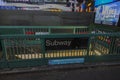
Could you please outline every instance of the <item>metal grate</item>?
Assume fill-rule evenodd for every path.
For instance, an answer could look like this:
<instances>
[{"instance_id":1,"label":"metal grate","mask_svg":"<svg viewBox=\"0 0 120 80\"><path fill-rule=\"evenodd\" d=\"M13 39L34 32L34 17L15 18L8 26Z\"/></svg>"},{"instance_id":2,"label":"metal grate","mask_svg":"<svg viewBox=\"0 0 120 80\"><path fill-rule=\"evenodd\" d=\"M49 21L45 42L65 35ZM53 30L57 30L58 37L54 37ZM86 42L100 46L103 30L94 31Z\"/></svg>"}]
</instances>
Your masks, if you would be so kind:
<instances>
[{"instance_id":1,"label":"metal grate","mask_svg":"<svg viewBox=\"0 0 120 80\"><path fill-rule=\"evenodd\" d=\"M16 60L21 59L31 59L42 58L43 56L41 52L41 45L40 40L37 39L37 40L34 38L29 38L27 39L9 39L5 40L5 46L7 55L7 59L9 60L18 59Z\"/></svg>"}]
</instances>

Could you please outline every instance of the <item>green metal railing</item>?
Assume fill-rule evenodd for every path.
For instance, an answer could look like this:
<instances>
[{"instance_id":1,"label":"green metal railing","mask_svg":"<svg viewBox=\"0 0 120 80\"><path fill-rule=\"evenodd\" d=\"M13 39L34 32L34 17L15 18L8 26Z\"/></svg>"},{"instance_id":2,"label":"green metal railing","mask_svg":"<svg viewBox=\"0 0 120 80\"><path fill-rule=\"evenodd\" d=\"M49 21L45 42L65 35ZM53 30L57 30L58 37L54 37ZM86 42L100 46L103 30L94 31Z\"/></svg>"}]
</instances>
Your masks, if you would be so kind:
<instances>
[{"instance_id":1,"label":"green metal railing","mask_svg":"<svg viewBox=\"0 0 120 80\"><path fill-rule=\"evenodd\" d=\"M120 60L120 33L106 33L104 34L54 34L36 35L1 35L0 38L2 42L2 51L0 54L0 68L7 68L24 67L36 66L45 65L49 65L49 61L51 60L64 59L84 58L84 63L89 62L97 62L112 61L116 61ZM55 50L49 49L47 51L46 46L46 39L53 39L51 40L58 39L65 39L67 40L72 39L76 39L76 38L80 39L84 38L88 38L87 44L87 48L77 48L77 47L69 49L53 49ZM78 40L78 44L80 43ZM84 43L81 45L85 45Z\"/></svg>"},{"instance_id":2,"label":"green metal railing","mask_svg":"<svg viewBox=\"0 0 120 80\"><path fill-rule=\"evenodd\" d=\"M63 34L69 34L67 33L72 34L79 34L88 33L89 31L87 26L0 26L0 35L5 34L31 34L35 35L46 34L60 34L58 33Z\"/></svg>"}]
</instances>

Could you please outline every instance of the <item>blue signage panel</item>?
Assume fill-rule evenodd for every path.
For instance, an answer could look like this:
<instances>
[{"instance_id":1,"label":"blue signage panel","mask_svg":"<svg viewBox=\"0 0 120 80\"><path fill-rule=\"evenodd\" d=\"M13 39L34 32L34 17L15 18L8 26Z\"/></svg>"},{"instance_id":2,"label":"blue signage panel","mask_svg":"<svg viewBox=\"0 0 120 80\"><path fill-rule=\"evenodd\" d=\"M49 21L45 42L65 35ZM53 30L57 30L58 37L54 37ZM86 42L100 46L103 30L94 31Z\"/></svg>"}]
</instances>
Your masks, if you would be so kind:
<instances>
[{"instance_id":1,"label":"blue signage panel","mask_svg":"<svg viewBox=\"0 0 120 80\"><path fill-rule=\"evenodd\" d=\"M84 63L85 59L83 58L74 58L72 59L61 59L49 60L48 63L50 65L61 64L65 64L78 63Z\"/></svg>"},{"instance_id":2,"label":"blue signage panel","mask_svg":"<svg viewBox=\"0 0 120 80\"><path fill-rule=\"evenodd\" d=\"M0 9L5 10L3 9L8 10L14 10L18 9L14 6L0 6Z\"/></svg>"},{"instance_id":3,"label":"blue signage panel","mask_svg":"<svg viewBox=\"0 0 120 80\"><path fill-rule=\"evenodd\" d=\"M116 1L120 1L120 0L95 0L95 6L96 6L109 3Z\"/></svg>"}]
</instances>

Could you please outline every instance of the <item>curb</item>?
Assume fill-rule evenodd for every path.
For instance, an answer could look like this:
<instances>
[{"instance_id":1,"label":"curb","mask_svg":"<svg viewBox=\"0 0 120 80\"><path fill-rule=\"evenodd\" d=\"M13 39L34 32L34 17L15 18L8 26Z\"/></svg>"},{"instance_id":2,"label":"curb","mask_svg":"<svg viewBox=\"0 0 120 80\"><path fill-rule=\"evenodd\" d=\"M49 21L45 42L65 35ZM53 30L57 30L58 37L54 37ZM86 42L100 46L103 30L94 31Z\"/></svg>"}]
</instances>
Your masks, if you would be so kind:
<instances>
[{"instance_id":1,"label":"curb","mask_svg":"<svg viewBox=\"0 0 120 80\"><path fill-rule=\"evenodd\" d=\"M105 62L103 63L93 63L79 64L74 64L60 65L49 65L43 66L33 67L21 68L7 69L0 70L0 75L5 74L18 74L22 73L37 72L42 72L56 70L67 70L82 69L96 68L99 67L109 67L120 66L120 62L112 62L110 63L106 62L108 63Z\"/></svg>"}]
</instances>

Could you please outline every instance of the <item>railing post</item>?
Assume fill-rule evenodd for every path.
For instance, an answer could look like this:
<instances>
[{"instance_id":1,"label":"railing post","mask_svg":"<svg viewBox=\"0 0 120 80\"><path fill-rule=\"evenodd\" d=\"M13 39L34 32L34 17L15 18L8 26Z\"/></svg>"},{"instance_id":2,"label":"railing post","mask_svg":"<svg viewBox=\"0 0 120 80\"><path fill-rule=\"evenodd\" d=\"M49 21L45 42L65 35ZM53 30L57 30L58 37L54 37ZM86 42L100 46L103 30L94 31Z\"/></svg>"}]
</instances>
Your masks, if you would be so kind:
<instances>
[{"instance_id":1,"label":"railing post","mask_svg":"<svg viewBox=\"0 0 120 80\"><path fill-rule=\"evenodd\" d=\"M50 35L51 33L51 28L48 28L48 31Z\"/></svg>"},{"instance_id":2,"label":"railing post","mask_svg":"<svg viewBox=\"0 0 120 80\"><path fill-rule=\"evenodd\" d=\"M9 67L7 59L7 51L5 45L5 40L3 39L1 40L2 48L2 60L0 60L4 63L1 64L2 68L8 68Z\"/></svg>"},{"instance_id":3,"label":"railing post","mask_svg":"<svg viewBox=\"0 0 120 80\"><path fill-rule=\"evenodd\" d=\"M73 34L76 34L76 29L78 28L73 28Z\"/></svg>"},{"instance_id":4,"label":"railing post","mask_svg":"<svg viewBox=\"0 0 120 80\"><path fill-rule=\"evenodd\" d=\"M42 47L41 45L42 53L43 56L42 57L43 63L41 64L46 65L47 64L45 56L45 38L43 38L41 39L41 43Z\"/></svg>"},{"instance_id":5,"label":"railing post","mask_svg":"<svg viewBox=\"0 0 120 80\"><path fill-rule=\"evenodd\" d=\"M2 46L2 54L3 52L2 60L5 61L6 61L7 57L7 56L6 52L7 54L5 46L5 40L1 40Z\"/></svg>"},{"instance_id":6,"label":"railing post","mask_svg":"<svg viewBox=\"0 0 120 80\"><path fill-rule=\"evenodd\" d=\"M89 56L89 53L90 49L89 51L90 47L90 40L91 40L89 36L88 43L87 52L87 56Z\"/></svg>"}]
</instances>

